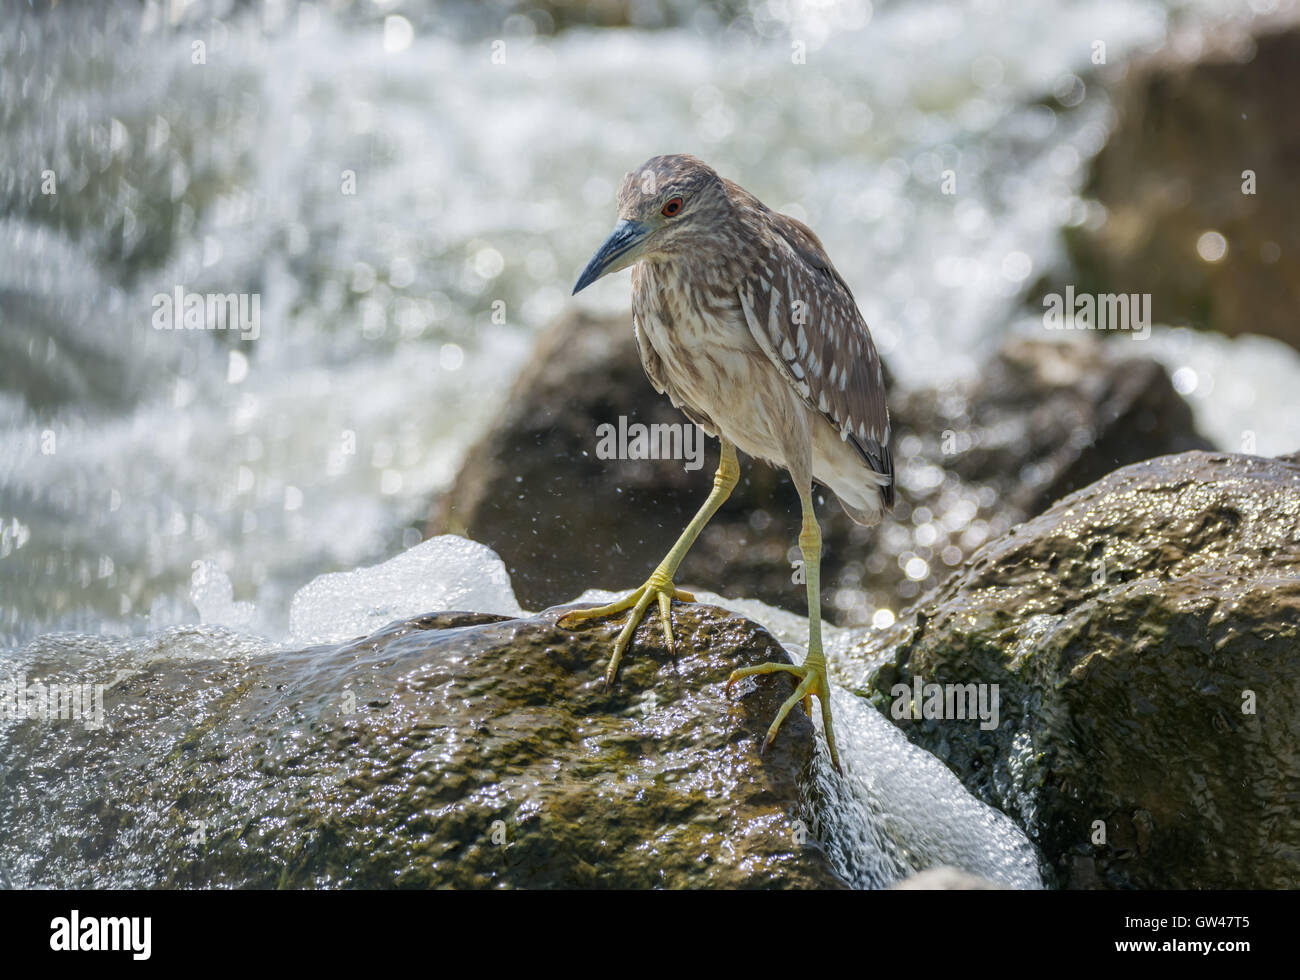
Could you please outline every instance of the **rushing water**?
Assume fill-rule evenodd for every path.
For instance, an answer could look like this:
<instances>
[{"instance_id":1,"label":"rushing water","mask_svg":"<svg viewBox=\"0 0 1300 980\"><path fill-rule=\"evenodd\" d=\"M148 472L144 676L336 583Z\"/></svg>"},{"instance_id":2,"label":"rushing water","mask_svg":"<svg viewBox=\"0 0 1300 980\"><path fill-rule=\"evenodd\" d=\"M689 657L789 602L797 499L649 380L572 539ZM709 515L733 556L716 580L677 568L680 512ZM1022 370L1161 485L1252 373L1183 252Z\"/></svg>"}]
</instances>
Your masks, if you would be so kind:
<instances>
[{"instance_id":1,"label":"rushing water","mask_svg":"<svg viewBox=\"0 0 1300 980\"><path fill-rule=\"evenodd\" d=\"M807 5L789 25L759 18L756 31L574 31L538 38L516 17L499 39L448 40L391 17L342 25L310 4L281 14L168 24L158 7L130 5L3 19L0 59L4 204L0 244L0 644L17 645L51 628L132 634L197 619L188 591L205 560L224 569L256 630L282 636L291 594L314 575L379 560L416 541L427 507L500 402L538 327L566 305L573 277L612 222L612 192L622 173L655 152L689 149L817 229L857 294L880 348L904 385L970 372L1021 314L1020 293L1058 260L1058 226L1090 217L1076 193L1087 157L1102 143L1111 110L1099 88L1083 84L1094 38L1107 39L1109 61L1161 42L1174 16L1225 5L1090 1L1054 6L994 2ZM231 333L154 330L154 295L184 291L258 294L262 324L255 342ZM1260 411L1296 389L1291 371L1279 370L1249 409L1283 427L1288 413ZM626 277L610 277L585 302L626 309ZM1295 432L1259 432L1259 452L1294 449ZM958 195L937 193L945 169L957 173ZM791 36L806 44L805 64L793 64ZM53 171L56 194L42 194L43 172Z\"/></svg>"},{"instance_id":2,"label":"rushing water","mask_svg":"<svg viewBox=\"0 0 1300 980\"><path fill-rule=\"evenodd\" d=\"M68 5L38 17L5 7L0 44L0 647L17 647L51 630L137 636L204 619L280 642L288 636L290 597L315 576L377 562L417 543L427 508L500 403L542 323L566 306L574 277L613 221L612 193L622 173L656 152L691 151L817 230L857 295L878 344L903 386L968 375L1010 329L1032 329L1022 296L1038 276L1060 265L1059 228L1098 219L1077 190L1113 119L1104 91L1088 82L1093 41L1104 39L1110 62L1158 45L1177 22L1247 14L1252 5L1222 0L912 3L757 4L747 29L573 30L542 37L517 16L497 30L430 31L428 19L385 12L344 21L314 5L269 4L213 21L180 4ZM1211 390L1222 396L1200 422L1227 449L1249 427L1264 455L1300 444L1298 358L1271 345L1158 330L1149 349L1167 362L1199 411ZM225 332L155 329L156 296L182 292L256 295L261 307L256 340ZM610 310L627 308L626 277L609 277L582 300ZM958 194L938 192L945 170L955 173Z\"/></svg>"}]
</instances>

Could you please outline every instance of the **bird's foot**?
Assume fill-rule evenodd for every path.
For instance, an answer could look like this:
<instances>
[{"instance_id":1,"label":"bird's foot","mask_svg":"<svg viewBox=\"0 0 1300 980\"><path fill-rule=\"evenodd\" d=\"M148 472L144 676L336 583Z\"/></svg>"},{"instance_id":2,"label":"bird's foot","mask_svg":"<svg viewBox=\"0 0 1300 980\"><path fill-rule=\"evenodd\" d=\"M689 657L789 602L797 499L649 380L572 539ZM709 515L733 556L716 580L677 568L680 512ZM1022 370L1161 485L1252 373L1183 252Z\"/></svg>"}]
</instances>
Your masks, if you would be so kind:
<instances>
[{"instance_id":1,"label":"bird's foot","mask_svg":"<svg viewBox=\"0 0 1300 980\"><path fill-rule=\"evenodd\" d=\"M605 685L607 689L612 685L622 656L630 644L633 635L652 601L657 599L661 624L669 653L676 659L676 647L672 632L671 615L671 603L674 598L686 602L695 602L694 595L674 587L670 578L656 572L640 587L625 597L603 606L577 610L565 614L556 622L561 628L568 628L586 621L606 618L630 609L631 613L615 643L614 650L605 672Z\"/></svg>"},{"instance_id":2,"label":"bird's foot","mask_svg":"<svg viewBox=\"0 0 1300 980\"><path fill-rule=\"evenodd\" d=\"M806 714L812 719L812 699L815 694L821 705L823 724L832 764L837 772L842 774L833 733L830 703L830 685L827 677L825 663L821 658L810 656L803 665L772 663L740 668L732 672L726 684L725 695L730 697L733 686L744 677L780 672L791 673L800 680L794 693L782 704L769 728L760 752L765 751L775 737L781 725L794 706L802 700Z\"/></svg>"}]
</instances>

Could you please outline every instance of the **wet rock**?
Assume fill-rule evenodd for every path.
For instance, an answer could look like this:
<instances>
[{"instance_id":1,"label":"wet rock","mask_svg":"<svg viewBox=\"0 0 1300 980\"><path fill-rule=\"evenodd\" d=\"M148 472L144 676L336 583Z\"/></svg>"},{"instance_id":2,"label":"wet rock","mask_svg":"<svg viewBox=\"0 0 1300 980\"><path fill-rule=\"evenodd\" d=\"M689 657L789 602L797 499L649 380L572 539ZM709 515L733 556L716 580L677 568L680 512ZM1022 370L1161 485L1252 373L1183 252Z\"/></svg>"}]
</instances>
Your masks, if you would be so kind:
<instances>
[{"instance_id":1,"label":"wet rock","mask_svg":"<svg viewBox=\"0 0 1300 980\"><path fill-rule=\"evenodd\" d=\"M982 547L962 570L886 631L872 631L840 661L840 680L868 695L912 740L943 758L975 795L1013 817L1039 847L1057 884L1064 887L1149 888L1294 888L1300 885L1300 826L1293 818L1300 749L1300 660L1300 457L1277 459L1195 452L1130 465L1060 501L1043 514ZM931 691L914 698L917 682L928 685L998 685L998 726L986 731L978 721L923 716Z\"/></svg>"},{"instance_id":2,"label":"wet rock","mask_svg":"<svg viewBox=\"0 0 1300 980\"><path fill-rule=\"evenodd\" d=\"M156 887L841 887L817 842L800 835L801 788L814 752L813 727L798 708L762 759L757 748L775 709L793 688L787 674L766 677L735 703L723 699L724 679L735 666L786 657L762 628L714 608L690 605L673 611L683 654L675 666L666 653L655 615L643 624L612 691L600 679L618 622L560 631L555 609L527 619L447 612L395 623L365 638L338 645L223 658L99 656L76 672L82 683L120 678L103 696L107 725L99 731L69 720L5 722L0 744L0 867L15 887L119 888ZM69 672L69 652L52 636L38 642L26 676L50 682Z\"/></svg>"},{"instance_id":3,"label":"wet rock","mask_svg":"<svg viewBox=\"0 0 1300 980\"><path fill-rule=\"evenodd\" d=\"M869 622L878 608L896 609L942 579L980 544L1117 466L1164 454L1209 446L1195 431L1189 409L1157 362L1084 338L1062 342L1014 338L967 384L891 394L899 493L895 509L878 529L855 526L831 496L819 494L824 541L823 608L839 623ZM452 489L437 503L428 532L461 534L487 544L505 560L521 604L534 608L565 601L589 588L627 589L644 581L706 496L717 460L716 441L709 440L702 467L689 472L679 460L603 460L596 458L597 430L601 424L681 424L684 417L652 389L641 368L627 317L597 318L574 311L552 324L496 426L470 454ZM749 597L800 613L806 608L805 589L794 573L800 510L797 494L783 470L742 457L742 482L696 543L678 580L734 598Z\"/></svg>"},{"instance_id":4,"label":"wet rock","mask_svg":"<svg viewBox=\"0 0 1300 980\"><path fill-rule=\"evenodd\" d=\"M925 390L907 395L900 411L910 431L922 439L923 455L950 470L969 485L993 487L1007 514L1019 520L1038 514L1062 496L1096 481L1119 466L1161 455L1212 447L1195 429L1191 408L1173 387L1163 367L1154 360L1084 338L1054 341L1017 338L1009 340L984 366L972 386L939 392Z\"/></svg>"},{"instance_id":5,"label":"wet rock","mask_svg":"<svg viewBox=\"0 0 1300 980\"><path fill-rule=\"evenodd\" d=\"M1154 322L1194 325L1232 335L1248 332L1268 335L1300 347L1300 193L1294 178L1300 157L1300 135L1294 94L1300 87L1300 23L1293 11L1255 21L1254 26L1216 21L1211 34L1181 33L1164 49L1108 78L1119 121L1093 165L1085 193L1106 207L1106 221L1070 231L1067 236L1084 291L1150 294Z\"/></svg>"}]
</instances>

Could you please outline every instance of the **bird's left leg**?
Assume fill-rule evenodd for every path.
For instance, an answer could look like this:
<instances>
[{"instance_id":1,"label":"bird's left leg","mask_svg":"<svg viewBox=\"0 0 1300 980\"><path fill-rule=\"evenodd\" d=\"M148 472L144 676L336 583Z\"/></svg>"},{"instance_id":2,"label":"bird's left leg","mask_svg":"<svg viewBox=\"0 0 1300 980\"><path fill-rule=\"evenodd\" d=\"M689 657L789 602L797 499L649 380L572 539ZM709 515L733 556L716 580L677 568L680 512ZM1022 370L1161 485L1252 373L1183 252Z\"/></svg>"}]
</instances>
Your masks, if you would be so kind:
<instances>
[{"instance_id":1,"label":"bird's left leg","mask_svg":"<svg viewBox=\"0 0 1300 980\"><path fill-rule=\"evenodd\" d=\"M720 463L714 475L713 488L708 498L668 553L643 585L628 595L607 605L567 613L557 621L564 628L588 620L604 618L631 608L632 612L617 639L605 673L606 688L612 685L619 663L650 603L657 599L661 623L670 655L677 656L671 626L671 603L673 598L693 603L695 597L674 587L673 577L689 549L705 526L738 484L740 472L735 447L722 438Z\"/></svg>"},{"instance_id":2,"label":"bird's left leg","mask_svg":"<svg viewBox=\"0 0 1300 980\"><path fill-rule=\"evenodd\" d=\"M784 672L794 674L799 680L796 690L782 705L768 731L762 748L766 749L775 737L782 723L795 704L802 701L810 719L812 712L812 698L815 694L820 702L825 733L832 763L837 772L842 772L838 758L831 720L830 689L821 642L820 599L820 563L822 539L813 504L810 487L800 489L803 519L799 542L805 565L810 631L807 655L802 665L770 663L737 669L729 677L725 691L729 695L734 684L745 677L767 673Z\"/></svg>"}]
</instances>

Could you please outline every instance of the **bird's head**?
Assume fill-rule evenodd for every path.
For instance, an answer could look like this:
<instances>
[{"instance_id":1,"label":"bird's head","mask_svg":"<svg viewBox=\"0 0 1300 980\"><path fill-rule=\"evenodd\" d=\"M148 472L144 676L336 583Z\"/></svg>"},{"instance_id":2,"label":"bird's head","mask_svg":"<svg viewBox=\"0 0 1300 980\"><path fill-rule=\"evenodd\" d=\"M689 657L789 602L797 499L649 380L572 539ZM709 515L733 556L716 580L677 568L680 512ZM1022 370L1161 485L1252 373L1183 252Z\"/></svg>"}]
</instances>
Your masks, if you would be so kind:
<instances>
[{"instance_id":1,"label":"bird's head","mask_svg":"<svg viewBox=\"0 0 1300 980\"><path fill-rule=\"evenodd\" d=\"M618 223L584 269L573 290L575 294L606 274L627 268L638 260L664 258L702 246L718 247L717 236L730 205L722 179L708 165L690 155L665 155L652 158L624 177L617 196Z\"/></svg>"}]
</instances>

